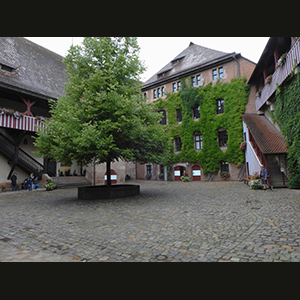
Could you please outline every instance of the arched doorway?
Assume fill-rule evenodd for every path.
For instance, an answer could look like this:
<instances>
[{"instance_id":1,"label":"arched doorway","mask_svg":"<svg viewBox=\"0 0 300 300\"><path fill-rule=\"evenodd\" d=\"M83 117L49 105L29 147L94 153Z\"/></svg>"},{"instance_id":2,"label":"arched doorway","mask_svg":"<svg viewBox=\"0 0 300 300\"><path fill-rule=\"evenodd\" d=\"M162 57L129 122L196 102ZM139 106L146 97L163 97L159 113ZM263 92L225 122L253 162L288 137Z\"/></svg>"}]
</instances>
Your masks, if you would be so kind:
<instances>
[{"instance_id":1,"label":"arched doorway","mask_svg":"<svg viewBox=\"0 0 300 300\"><path fill-rule=\"evenodd\" d=\"M117 176L116 172L112 169L111 170L111 184L117 184ZM106 172L104 177L105 181L105 185L107 185L107 172Z\"/></svg>"},{"instance_id":2,"label":"arched doorway","mask_svg":"<svg viewBox=\"0 0 300 300\"><path fill-rule=\"evenodd\" d=\"M194 165L192 168L193 181L201 181L201 173L200 166L198 165Z\"/></svg>"},{"instance_id":3,"label":"arched doorway","mask_svg":"<svg viewBox=\"0 0 300 300\"><path fill-rule=\"evenodd\" d=\"M183 166L176 166L174 169L174 181L179 181L181 180L181 176L183 176L183 174L186 170L187 169Z\"/></svg>"}]
</instances>

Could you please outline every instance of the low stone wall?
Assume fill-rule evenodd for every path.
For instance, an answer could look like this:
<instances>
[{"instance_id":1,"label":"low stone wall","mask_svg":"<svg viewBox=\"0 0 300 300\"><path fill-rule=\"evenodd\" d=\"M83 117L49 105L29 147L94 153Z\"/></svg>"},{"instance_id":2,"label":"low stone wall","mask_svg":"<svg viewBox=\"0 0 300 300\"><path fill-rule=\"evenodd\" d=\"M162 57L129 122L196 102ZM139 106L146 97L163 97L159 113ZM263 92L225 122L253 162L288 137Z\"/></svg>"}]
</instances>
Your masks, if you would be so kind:
<instances>
[{"instance_id":1,"label":"low stone wall","mask_svg":"<svg viewBox=\"0 0 300 300\"><path fill-rule=\"evenodd\" d=\"M85 200L109 199L120 198L121 198L133 196L140 194L140 186L138 185L125 185L119 184L121 185L113 185L110 187L104 186L106 185L95 186L91 186L79 187L78 190L78 199Z\"/></svg>"}]
</instances>

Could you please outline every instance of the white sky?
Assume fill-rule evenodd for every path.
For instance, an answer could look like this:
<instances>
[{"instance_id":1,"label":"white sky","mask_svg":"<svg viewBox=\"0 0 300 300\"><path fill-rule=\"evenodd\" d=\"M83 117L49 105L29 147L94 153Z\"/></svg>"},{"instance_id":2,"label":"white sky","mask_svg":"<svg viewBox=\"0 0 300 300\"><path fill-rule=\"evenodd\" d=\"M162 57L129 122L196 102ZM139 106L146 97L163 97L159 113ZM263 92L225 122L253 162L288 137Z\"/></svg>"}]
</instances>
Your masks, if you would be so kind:
<instances>
[{"instance_id":1,"label":"white sky","mask_svg":"<svg viewBox=\"0 0 300 300\"><path fill-rule=\"evenodd\" d=\"M231 52L241 53L242 56L256 63L257 63L267 42L270 37L139 37L138 42L140 46L140 58L147 67L147 71L142 74L141 79L144 82L157 72L174 58L181 52L188 47L190 42L216 50L230 53ZM63 56L66 56L68 50L72 44L77 45L83 41L83 37L25 37L28 39L46 48Z\"/></svg>"}]
</instances>

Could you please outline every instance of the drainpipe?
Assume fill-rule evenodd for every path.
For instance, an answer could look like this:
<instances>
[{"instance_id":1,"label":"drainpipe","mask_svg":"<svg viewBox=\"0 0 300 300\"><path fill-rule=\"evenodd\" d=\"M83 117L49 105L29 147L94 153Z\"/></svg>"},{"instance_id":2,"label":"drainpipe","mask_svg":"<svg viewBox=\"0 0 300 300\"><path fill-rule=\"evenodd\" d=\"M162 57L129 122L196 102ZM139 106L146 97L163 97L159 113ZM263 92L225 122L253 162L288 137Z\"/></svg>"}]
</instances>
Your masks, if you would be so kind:
<instances>
[{"instance_id":1,"label":"drainpipe","mask_svg":"<svg viewBox=\"0 0 300 300\"><path fill-rule=\"evenodd\" d=\"M238 60L236 58L236 54L235 54L232 56L235 61L237 62L238 66L238 78L242 77L241 76L240 71L240 64Z\"/></svg>"}]
</instances>

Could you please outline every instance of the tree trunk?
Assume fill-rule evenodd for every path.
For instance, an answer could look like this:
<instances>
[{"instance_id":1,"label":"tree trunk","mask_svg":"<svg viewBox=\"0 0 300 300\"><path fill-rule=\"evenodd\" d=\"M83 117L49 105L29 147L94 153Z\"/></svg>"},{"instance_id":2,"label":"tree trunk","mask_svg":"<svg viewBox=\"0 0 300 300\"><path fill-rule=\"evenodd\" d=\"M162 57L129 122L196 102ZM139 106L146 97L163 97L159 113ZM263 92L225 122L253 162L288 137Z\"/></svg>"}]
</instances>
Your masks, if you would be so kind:
<instances>
[{"instance_id":1,"label":"tree trunk","mask_svg":"<svg viewBox=\"0 0 300 300\"><path fill-rule=\"evenodd\" d=\"M110 187L111 187L111 162L109 159L106 164L107 172L106 170L107 180L107 186Z\"/></svg>"}]
</instances>

